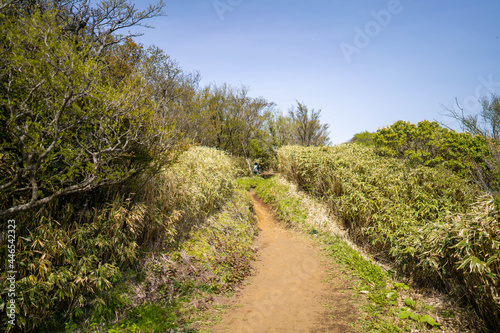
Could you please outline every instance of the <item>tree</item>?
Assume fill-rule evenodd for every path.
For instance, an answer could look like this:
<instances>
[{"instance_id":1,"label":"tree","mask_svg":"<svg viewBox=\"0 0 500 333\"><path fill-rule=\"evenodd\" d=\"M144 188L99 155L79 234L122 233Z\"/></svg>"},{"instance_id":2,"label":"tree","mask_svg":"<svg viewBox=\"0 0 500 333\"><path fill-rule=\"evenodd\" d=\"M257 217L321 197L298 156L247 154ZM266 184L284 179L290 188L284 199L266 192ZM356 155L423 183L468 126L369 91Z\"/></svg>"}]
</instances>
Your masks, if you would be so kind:
<instances>
[{"instance_id":1,"label":"tree","mask_svg":"<svg viewBox=\"0 0 500 333\"><path fill-rule=\"evenodd\" d=\"M476 171L481 170L489 175L488 166L484 163L490 156L487 142L482 136L469 133L461 133L442 127L439 123L423 120L416 125L403 121L399 121L390 126L378 130L373 136L376 150L379 155L395 157L405 159L408 163L416 165L422 164L430 167L443 166L465 178L471 177L479 183L473 176Z\"/></svg>"},{"instance_id":2,"label":"tree","mask_svg":"<svg viewBox=\"0 0 500 333\"><path fill-rule=\"evenodd\" d=\"M164 143L169 134L169 125L159 119L154 103L146 96L147 83L138 71L132 69L115 80L109 79L109 65L111 61L108 50L127 37L114 34L117 30L137 25L145 19L161 14L162 3L140 13L124 0L106 0L91 9L85 1L56 2L44 1L15 1L0 10L0 125L1 129L0 144L0 216L7 216L45 204L60 196L89 190L102 185L120 182L147 164L147 159L166 149Z\"/></svg>"},{"instance_id":3,"label":"tree","mask_svg":"<svg viewBox=\"0 0 500 333\"><path fill-rule=\"evenodd\" d=\"M204 145L221 149L238 156L244 157L251 168L250 160L266 155L267 149L266 142L267 135L263 130L267 114L271 113L275 105L261 97L255 98L248 96L248 87L235 88L225 84L220 86L211 86L203 88L197 95L195 104L197 113L196 130L198 142Z\"/></svg>"},{"instance_id":4,"label":"tree","mask_svg":"<svg viewBox=\"0 0 500 333\"><path fill-rule=\"evenodd\" d=\"M265 130L269 137L270 142L269 144L272 149L276 150L283 146L288 145L293 143L294 127L293 123L292 118L284 115L280 112L271 112L266 117L265 126Z\"/></svg>"},{"instance_id":5,"label":"tree","mask_svg":"<svg viewBox=\"0 0 500 333\"><path fill-rule=\"evenodd\" d=\"M351 143L356 143L365 146L374 146L375 143L374 143L373 139L374 133L367 131L366 131L359 133L355 134L353 138L348 142Z\"/></svg>"},{"instance_id":6,"label":"tree","mask_svg":"<svg viewBox=\"0 0 500 333\"><path fill-rule=\"evenodd\" d=\"M328 132L329 124L321 124L320 120L321 110L316 111L313 109L309 110L307 106L297 101L297 108L293 107L289 110L289 114L294 126L294 143L304 146L319 146L328 145L330 141L329 139Z\"/></svg>"},{"instance_id":7,"label":"tree","mask_svg":"<svg viewBox=\"0 0 500 333\"><path fill-rule=\"evenodd\" d=\"M481 99L482 105L482 110L477 114L466 114L464 109L459 104L457 99L456 103L459 111L451 107L445 109L450 117L456 120L464 131L468 132L476 136L480 136L486 143L488 152L483 155L482 163L475 163L471 175L472 179L486 191L493 194L498 194L500 183L500 96L497 94L492 94L489 98L485 96Z\"/></svg>"},{"instance_id":8,"label":"tree","mask_svg":"<svg viewBox=\"0 0 500 333\"><path fill-rule=\"evenodd\" d=\"M456 100L456 103L459 111L455 110L453 107L445 108L448 114L447 115L457 121L462 129L475 135L480 135L486 138L492 138L496 141L500 141L500 96L496 94L492 94L489 98L483 97L481 101L483 109L477 114L466 114L464 110Z\"/></svg>"},{"instance_id":9,"label":"tree","mask_svg":"<svg viewBox=\"0 0 500 333\"><path fill-rule=\"evenodd\" d=\"M142 51L142 57L140 61L141 73L148 84L148 95L154 101L157 115L162 118L164 123L171 124L171 134L170 138L178 141L192 138L196 138L196 125L200 116L197 101L197 94L200 77L198 72L188 73L184 72L177 62L171 58L162 50L155 46L151 46Z\"/></svg>"}]
</instances>

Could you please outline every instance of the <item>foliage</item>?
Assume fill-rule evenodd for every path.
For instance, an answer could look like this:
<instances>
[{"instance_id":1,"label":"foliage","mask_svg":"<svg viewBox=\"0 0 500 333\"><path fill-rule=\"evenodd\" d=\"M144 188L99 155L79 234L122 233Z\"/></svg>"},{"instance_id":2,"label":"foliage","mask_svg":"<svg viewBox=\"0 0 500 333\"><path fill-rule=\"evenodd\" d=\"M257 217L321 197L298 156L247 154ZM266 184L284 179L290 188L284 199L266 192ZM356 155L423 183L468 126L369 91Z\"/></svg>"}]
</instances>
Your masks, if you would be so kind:
<instances>
[{"instance_id":1,"label":"foliage","mask_svg":"<svg viewBox=\"0 0 500 333\"><path fill-rule=\"evenodd\" d=\"M481 316L488 319L488 323L493 327L499 327L499 321L491 318L500 318L500 225L498 213L494 199L489 195L484 195L472 206L473 210L465 214L449 215L443 220L424 226L414 240L409 241L409 246L415 246L415 252L420 262L418 268L423 274L430 269L435 269L443 276L447 289L457 297L465 297L469 303L474 305ZM461 281L459 285L450 281Z\"/></svg>"},{"instance_id":2,"label":"foliage","mask_svg":"<svg viewBox=\"0 0 500 333\"><path fill-rule=\"evenodd\" d=\"M375 144L373 139L374 133L366 131L364 132L358 133L354 135L354 137L348 142L353 143L355 143L360 144L366 146L372 146Z\"/></svg>"},{"instance_id":3,"label":"foliage","mask_svg":"<svg viewBox=\"0 0 500 333\"><path fill-rule=\"evenodd\" d=\"M0 180L0 216L6 216L46 204L60 196L90 190L99 186L118 183L148 165L153 155L165 150L164 138L169 136L169 126L156 115L153 102L145 96L146 83L139 73L132 71L114 82L103 75L106 71L106 50L114 44L111 33L120 28L133 26L142 20L157 15L162 6L150 8L151 12L144 13L138 12L121 0L100 3L98 10L88 17L89 30L73 30L72 26L74 17L69 9L56 3L42 1L34 3L13 2L0 12L0 83L1 87L0 102L0 169L2 173Z\"/></svg>"},{"instance_id":4,"label":"foliage","mask_svg":"<svg viewBox=\"0 0 500 333\"><path fill-rule=\"evenodd\" d=\"M339 234L332 234L332 226L335 222L324 215L319 216L320 223L317 223L316 210L308 201L307 195L299 192L291 191L291 184L284 181L278 177L273 177L266 180L258 177L239 179L238 182L247 188L253 187L257 195L272 206L281 220L289 226L298 227L303 231L313 235L324 246L324 250L335 263L339 264L351 274L356 277L354 290L362 294L366 294L369 303L362 307L367 317L360 316L359 322L365 331L401 332L409 327L417 328L426 331L424 326L429 322L438 325L433 318L436 318L436 310L417 303L409 298L403 296L412 293L411 287L403 283L394 282L390 272L382 269L371 259L366 258L353 248ZM413 315L425 319L411 324L396 319L402 309L397 307L401 304L409 301L412 307Z\"/></svg>"},{"instance_id":5,"label":"foliage","mask_svg":"<svg viewBox=\"0 0 500 333\"><path fill-rule=\"evenodd\" d=\"M304 103L297 102L297 108L293 108L288 111L294 127L293 136L294 144L305 146L321 146L329 144L328 130L329 126L328 124L321 124L320 120L321 110L315 111L314 109L310 110Z\"/></svg>"},{"instance_id":6,"label":"foliage","mask_svg":"<svg viewBox=\"0 0 500 333\"><path fill-rule=\"evenodd\" d=\"M165 235L169 241L182 241L187 235L193 226L202 221L208 216L219 210L233 193L233 180L238 172L233 160L228 157L226 153L208 147L193 147L178 157L177 162L152 179L142 195L144 201L148 202L148 206L152 208L148 211L153 221L158 221L155 225L157 229L152 229L143 241L147 243L147 238L156 238L160 235ZM165 226L166 221L170 221L169 227ZM153 243L148 248L154 249Z\"/></svg>"},{"instance_id":7,"label":"foliage","mask_svg":"<svg viewBox=\"0 0 500 333\"><path fill-rule=\"evenodd\" d=\"M266 118L265 127L265 131L269 134L270 138L270 144L273 149L276 149L282 146L292 144L293 142L293 138L294 124L292 118L285 115L278 111L277 112L269 113Z\"/></svg>"},{"instance_id":8,"label":"foliage","mask_svg":"<svg viewBox=\"0 0 500 333\"><path fill-rule=\"evenodd\" d=\"M177 163L147 182L146 174L139 175L132 183L87 194L57 199L33 213L24 213L16 215L19 237L17 241L17 301L19 308L17 324L26 331L50 330L61 325L60 321L85 317L90 310L103 312L107 306L104 292L120 279L122 272L136 264L140 256L140 248L150 251L169 248L185 239L194 226L200 226L210 216L216 213L233 194L232 176L237 172L228 155L213 149L198 147L190 150L178 157ZM2 258L6 258L7 250L6 235L2 234ZM141 189L139 184L146 187L137 194L130 193ZM2 294L3 301L0 306L3 310L6 295ZM5 271L1 279L5 279Z\"/></svg>"},{"instance_id":9,"label":"foliage","mask_svg":"<svg viewBox=\"0 0 500 333\"><path fill-rule=\"evenodd\" d=\"M383 253L394 262L398 269L419 282L442 288L459 298L466 293L468 302L491 329L498 329L500 322L494 318L500 318L500 304L496 293L500 271L498 265L498 246L499 242L498 223L492 197L487 198L488 204L477 204L488 209L471 208L479 193L475 187L468 185L466 181L443 169L418 166L412 167L397 159L377 156L372 149L356 145L342 145L332 148L317 148L285 147L279 150L278 156L282 172L302 187L326 202L346 224L354 241L364 243L375 253Z\"/></svg>"},{"instance_id":10,"label":"foliage","mask_svg":"<svg viewBox=\"0 0 500 333\"><path fill-rule=\"evenodd\" d=\"M462 177L469 178L476 167L486 170L484 159L491 154L486 141L483 136L475 136L468 133L459 133L442 127L436 122L430 122L425 120L420 122L416 125L403 121L399 121L390 126L378 130L374 135L374 140L378 153L383 156L388 156L402 158L414 165L437 166L443 166L451 170Z\"/></svg>"}]
</instances>

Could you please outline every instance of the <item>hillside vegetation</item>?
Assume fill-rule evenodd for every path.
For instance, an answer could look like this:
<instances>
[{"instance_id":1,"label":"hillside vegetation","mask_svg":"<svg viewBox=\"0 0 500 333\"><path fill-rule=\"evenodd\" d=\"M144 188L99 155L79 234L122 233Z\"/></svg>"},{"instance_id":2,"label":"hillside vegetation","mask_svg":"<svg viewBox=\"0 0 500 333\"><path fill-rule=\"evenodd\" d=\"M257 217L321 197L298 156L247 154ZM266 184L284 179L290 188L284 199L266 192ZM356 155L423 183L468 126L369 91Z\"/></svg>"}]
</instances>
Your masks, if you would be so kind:
<instances>
[{"instance_id":1,"label":"hillside vegetation","mask_svg":"<svg viewBox=\"0 0 500 333\"><path fill-rule=\"evenodd\" d=\"M354 241L368 246L378 258L390 261L403 273L422 283L437 286L469 304L492 329L500 329L499 293L500 238L495 194L500 182L500 159L496 118L491 131L482 131L473 119L464 119L471 134L452 132L427 121L415 126L401 121L374 134L365 132L354 140L368 146L348 145L320 148L304 148L329 144L328 125L320 123L321 110L315 110L298 101L285 115L264 97L250 97L248 88L224 84L201 86L199 73L188 73L161 49L135 42L136 32L123 32L145 25L147 20L163 15L163 0L139 10L128 0L45 0L29 1L13 0L0 3L0 253L3 264L11 262L15 270L15 294L2 289L0 308L2 314L10 304L16 315L14 326L1 315L0 326L6 330L35 332L115 330L146 331L188 327L197 309L202 309L214 294L229 290L248 273L256 227L248 196L235 185L235 179L248 172L254 160L265 170L277 165L284 175L326 202L344 220ZM485 102L486 118L499 108L498 98ZM0 277L5 282L8 274L2 270Z\"/></svg>"},{"instance_id":2,"label":"hillside vegetation","mask_svg":"<svg viewBox=\"0 0 500 333\"><path fill-rule=\"evenodd\" d=\"M176 304L178 298L185 299L198 289L216 292L226 290L248 273L252 239L255 233L254 221L248 197L236 191L232 182L240 171L225 153L209 148L192 148L179 156L176 163L150 180L139 177L127 185L136 188L143 183L146 189L136 196L125 186L55 201L32 214L19 214L16 218L20 240L16 259L20 262L17 285L19 313L17 319L18 326L27 331L58 331L65 322L85 320L87 328L92 323L101 324L119 321L136 306L168 300L171 306ZM175 316L174 308L173 319L169 327L174 327L183 316ZM167 315L169 311L158 308L155 316ZM138 287L134 281L140 282Z\"/></svg>"},{"instance_id":3,"label":"hillside vegetation","mask_svg":"<svg viewBox=\"0 0 500 333\"><path fill-rule=\"evenodd\" d=\"M360 299L360 314L356 323L361 332L431 332L438 328L444 332L480 332L477 320L464 312L449 299L447 301L428 292L420 293L422 289L415 285L410 286L405 283L408 279L403 276L395 276L394 271L376 262L349 240L348 235L328 209L325 203L298 189L297 186L278 175L264 179L259 177L243 178L238 182L254 188L256 194L273 207L281 222L292 228L301 230L323 245L325 253L336 263L342 265L343 277L353 282L352 289L361 295L366 295L367 303Z\"/></svg>"},{"instance_id":4,"label":"hillside vegetation","mask_svg":"<svg viewBox=\"0 0 500 333\"><path fill-rule=\"evenodd\" d=\"M173 266L159 269L158 274L168 271L168 280L160 283L154 296L173 307L177 298L189 297L191 290L225 290L246 274L251 256L249 246L254 230L248 199L233 187L234 177L243 171L232 162L237 159L246 171L255 159L264 166L274 160L273 148L290 143L311 145L328 143L327 126L319 122L319 113L300 102L285 116L263 97L250 97L246 87L232 87L226 84L201 86L199 73L187 73L161 49L136 43L134 28L147 25L146 20L163 15L164 1L138 9L128 0L87 1L83 0L58 1L54 0L23 1L2 1L0 9L0 226L3 231L15 220L15 238L12 231L0 233L0 255L3 263L11 262L15 270L15 293L2 289L0 311L16 313L14 324L7 325L6 316L0 316L0 326L10 331L59 331L66 324L71 331L83 321L84 325L118 322L141 303L121 296L132 293L125 282L146 279L149 287L157 285L143 269L147 261L156 262L154 254L166 254ZM127 324L134 325L151 313L166 314L157 306L152 312L145 307ZM5 282L6 272L2 271L0 276Z\"/></svg>"},{"instance_id":5,"label":"hillside vegetation","mask_svg":"<svg viewBox=\"0 0 500 333\"><path fill-rule=\"evenodd\" d=\"M431 168L419 165L413 166L402 160L377 155L372 148L348 143L335 147L311 148L292 146L283 147L278 152L279 169L288 178L306 190L325 201L345 223L352 237L357 243L365 245L380 259L391 261L397 269L417 282L440 288L471 306L491 329L500 328L500 239L498 218L494 198L481 192L466 180L443 168Z\"/></svg>"},{"instance_id":6,"label":"hillside vegetation","mask_svg":"<svg viewBox=\"0 0 500 333\"><path fill-rule=\"evenodd\" d=\"M379 155L399 158L404 160L412 166L421 165L432 167L440 166L449 170L465 179L469 179L486 191L493 193L498 191L500 175L497 141L488 135L473 134L469 132L460 133L443 127L436 122L431 122L424 120L415 125L404 121L399 121L391 125L380 129L372 135L373 142Z\"/></svg>"}]
</instances>

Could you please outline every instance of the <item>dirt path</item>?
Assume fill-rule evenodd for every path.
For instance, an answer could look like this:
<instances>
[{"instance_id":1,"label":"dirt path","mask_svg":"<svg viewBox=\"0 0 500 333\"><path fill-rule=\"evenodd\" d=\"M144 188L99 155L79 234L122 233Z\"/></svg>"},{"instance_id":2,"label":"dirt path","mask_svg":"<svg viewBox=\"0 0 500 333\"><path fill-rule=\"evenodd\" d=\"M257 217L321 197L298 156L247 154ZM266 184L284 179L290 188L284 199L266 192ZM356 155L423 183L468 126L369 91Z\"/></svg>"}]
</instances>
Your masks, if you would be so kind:
<instances>
[{"instance_id":1,"label":"dirt path","mask_svg":"<svg viewBox=\"0 0 500 333\"><path fill-rule=\"evenodd\" d=\"M283 228L275 219L273 213L267 205L252 193L252 197L261 231L257 242L259 258L255 266L255 274L248 279L248 285L239 293L224 302L232 307L222 316L222 321L216 326L212 328L212 332L229 332L233 333L248 332L355 332L348 324L356 320L356 310L349 296L349 284L336 273L328 272L320 251L315 243L302 234Z\"/></svg>"}]
</instances>

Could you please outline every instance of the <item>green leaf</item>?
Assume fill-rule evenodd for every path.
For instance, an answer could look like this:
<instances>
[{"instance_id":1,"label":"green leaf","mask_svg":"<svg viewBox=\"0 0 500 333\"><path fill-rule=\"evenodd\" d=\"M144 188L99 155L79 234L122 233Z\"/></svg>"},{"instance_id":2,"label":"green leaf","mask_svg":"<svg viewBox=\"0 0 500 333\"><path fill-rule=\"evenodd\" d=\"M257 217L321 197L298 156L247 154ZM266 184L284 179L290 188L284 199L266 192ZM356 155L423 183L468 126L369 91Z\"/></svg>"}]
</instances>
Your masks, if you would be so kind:
<instances>
[{"instance_id":1,"label":"green leaf","mask_svg":"<svg viewBox=\"0 0 500 333\"><path fill-rule=\"evenodd\" d=\"M398 316L399 319L407 319L411 314L411 312L407 311L403 311L399 313Z\"/></svg>"},{"instance_id":2,"label":"green leaf","mask_svg":"<svg viewBox=\"0 0 500 333\"><path fill-rule=\"evenodd\" d=\"M404 289L405 290L409 290L409 286L404 283L395 283L394 286L399 289L400 288Z\"/></svg>"},{"instance_id":3,"label":"green leaf","mask_svg":"<svg viewBox=\"0 0 500 333\"><path fill-rule=\"evenodd\" d=\"M435 321L432 317L428 315L425 315L420 318L420 322L429 324L429 325L434 327L435 326L439 326L440 324Z\"/></svg>"},{"instance_id":4,"label":"green leaf","mask_svg":"<svg viewBox=\"0 0 500 333\"><path fill-rule=\"evenodd\" d=\"M413 299L407 297L404 302L405 302L406 305L414 309L415 309L416 305L416 302L412 300Z\"/></svg>"},{"instance_id":5,"label":"green leaf","mask_svg":"<svg viewBox=\"0 0 500 333\"><path fill-rule=\"evenodd\" d=\"M415 313L411 313L410 316L411 319L415 321L418 321L421 317L420 315Z\"/></svg>"}]
</instances>

